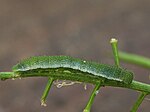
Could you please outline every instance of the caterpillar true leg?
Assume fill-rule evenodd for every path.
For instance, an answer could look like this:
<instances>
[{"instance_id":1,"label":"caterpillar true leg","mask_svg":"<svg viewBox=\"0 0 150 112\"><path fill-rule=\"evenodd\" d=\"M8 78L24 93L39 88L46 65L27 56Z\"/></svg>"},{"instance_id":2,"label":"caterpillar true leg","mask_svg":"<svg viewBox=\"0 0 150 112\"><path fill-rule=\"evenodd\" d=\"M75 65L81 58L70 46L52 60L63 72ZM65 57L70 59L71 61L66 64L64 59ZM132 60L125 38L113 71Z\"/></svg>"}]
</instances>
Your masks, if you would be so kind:
<instances>
[{"instance_id":1,"label":"caterpillar true leg","mask_svg":"<svg viewBox=\"0 0 150 112\"><path fill-rule=\"evenodd\" d=\"M46 103L45 102L47 97L52 84L54 80L53 78L49 77L48 81L42 96L41 99L41 104L42 106L46 106Z\"/></svg>"},{"instance_id":2,"label":"caterpillar true leg","mask_svg":"<svg viewBox=\"0 0 150 112\"><path fill-rule=\"evenodd\" d=\"M90 112L91 107L95 97L98 93L101 86L101 83L97 83L95 86L94 90L93 91L87 104L83 112Z\"/></svg>"}]
</instances>

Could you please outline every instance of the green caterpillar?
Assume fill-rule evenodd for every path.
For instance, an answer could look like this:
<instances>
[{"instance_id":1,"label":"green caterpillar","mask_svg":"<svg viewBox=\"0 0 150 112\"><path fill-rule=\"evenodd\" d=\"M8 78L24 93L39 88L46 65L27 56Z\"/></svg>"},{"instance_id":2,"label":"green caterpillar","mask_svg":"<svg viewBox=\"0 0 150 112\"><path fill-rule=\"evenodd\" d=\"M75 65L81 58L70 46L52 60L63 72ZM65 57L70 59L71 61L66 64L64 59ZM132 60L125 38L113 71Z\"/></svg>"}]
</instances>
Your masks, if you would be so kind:
<instances>
[{"instance_id":1,"label":"green caterpillar","mask_svg":"<svg viewBox=\"0 0 150 112\"><path fill-rule=\"evenodd\" d=\"M32 57L24 60L19 63L13 67L13 72L16 74L21 75L22 78L24 74L27 74L31 76L34 74L38 75L43 74L43 76L49 76L55 79L68 80L78 81L83 82L91 83L95 83L102 80L110 80L119 82L127 84L129 84L132 82L133 78L133 73L124 69L119 67L102 64L97 63L78 59L67 56L40 56L36 57Z\"/></svg>"}]
</instances>

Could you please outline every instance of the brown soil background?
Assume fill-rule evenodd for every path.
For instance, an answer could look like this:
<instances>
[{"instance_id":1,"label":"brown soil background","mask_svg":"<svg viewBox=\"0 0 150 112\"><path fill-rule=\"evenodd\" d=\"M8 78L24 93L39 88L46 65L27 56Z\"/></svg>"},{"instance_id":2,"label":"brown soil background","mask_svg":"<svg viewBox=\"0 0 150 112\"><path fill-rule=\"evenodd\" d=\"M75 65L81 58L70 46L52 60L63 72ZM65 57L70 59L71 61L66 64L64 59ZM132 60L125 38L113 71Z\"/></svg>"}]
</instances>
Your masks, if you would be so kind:
<instances>
[{"instance_id":1,"label":"brown soil background","mask_svg":"<svg viewBox=\"0 0 150 112\"><path fill-rule=\"evenodd\" d=\"M111 1L103 0L21 0L23 1L15 0L0 0L0 71L11 71L11 67L18 62L18 61L31 56L48 55L66 55L109 64L113 64L113 58L111 58L111 47L109 43L110 38L116 36L119 41L119 48L120 50L138 54L150 57L149 49L150 47L150 0L115 0ZM40 107L40 98L47 80L46 78L29 78L20 80L18 79L14 81L10 80L4 81L0 81L0 112L81 112L85 106L92 90L93 86L88 84L88 89L84 91L83 85L78 84L71 86L58 89L53 85L47 100L47 107ZM100 93L98 94L92 107L92 112L129 112L129 110L135 101L138 95L136 91L118 88L105 87L101 89ZM150 83L149 76L149 71L136 66L122 63L123 67L130 69L135 72L135 79L143 82ZM150 101L144 100L138 111L141 112L150 112Z\"/></svg>"}]
</instances>

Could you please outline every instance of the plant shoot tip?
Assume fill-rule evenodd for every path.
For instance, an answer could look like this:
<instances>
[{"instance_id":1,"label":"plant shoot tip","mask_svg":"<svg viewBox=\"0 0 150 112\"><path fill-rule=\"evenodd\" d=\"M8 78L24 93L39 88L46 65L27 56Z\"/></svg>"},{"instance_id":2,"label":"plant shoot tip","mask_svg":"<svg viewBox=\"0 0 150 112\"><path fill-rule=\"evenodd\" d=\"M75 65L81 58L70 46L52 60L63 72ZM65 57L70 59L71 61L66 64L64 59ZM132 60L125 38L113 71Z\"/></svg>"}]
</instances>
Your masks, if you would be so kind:
<instances>
[{"instance_id":1,"label":"plant shoot tip","mask_svg":"<svg viewBox=\"0 0 150 112\"><path fill-rule=\"evenodd\" d=\"M117 43L119 41L115 38L111 38L110 43Z\"/></svg>"}]
</instances>

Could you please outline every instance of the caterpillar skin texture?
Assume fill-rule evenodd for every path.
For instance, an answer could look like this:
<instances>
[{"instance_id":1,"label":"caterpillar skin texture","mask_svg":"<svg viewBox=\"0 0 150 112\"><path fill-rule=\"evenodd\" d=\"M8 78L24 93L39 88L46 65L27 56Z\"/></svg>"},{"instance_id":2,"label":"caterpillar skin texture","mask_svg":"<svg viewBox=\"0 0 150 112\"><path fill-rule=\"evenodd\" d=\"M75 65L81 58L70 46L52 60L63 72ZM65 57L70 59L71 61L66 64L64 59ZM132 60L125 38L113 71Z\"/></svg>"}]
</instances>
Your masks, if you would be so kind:
<instances>
[{"instance_id":1,"label":"caterpillar skin texture","mask_svg":"<svg viewBox=\"0 0 150 112\"><path fill-rule=\"evenodd\" d=\"M119 68L115 66L108 65L96 63L94 62L86 61L74 58L67 56L39 56L35 57L32 57L24 60L14 66L13 67L13 71L15 74L19 74L22 78L24 75L24 74L32 76L36 74L38 76L49 76L54 78L55 79L69 80L76 81L92 83L96 83L98 81L105 80L118 82L126 84L130 84L132 82L133 78L133 73L122 68Z\"/></svg>"}]
</instances>

